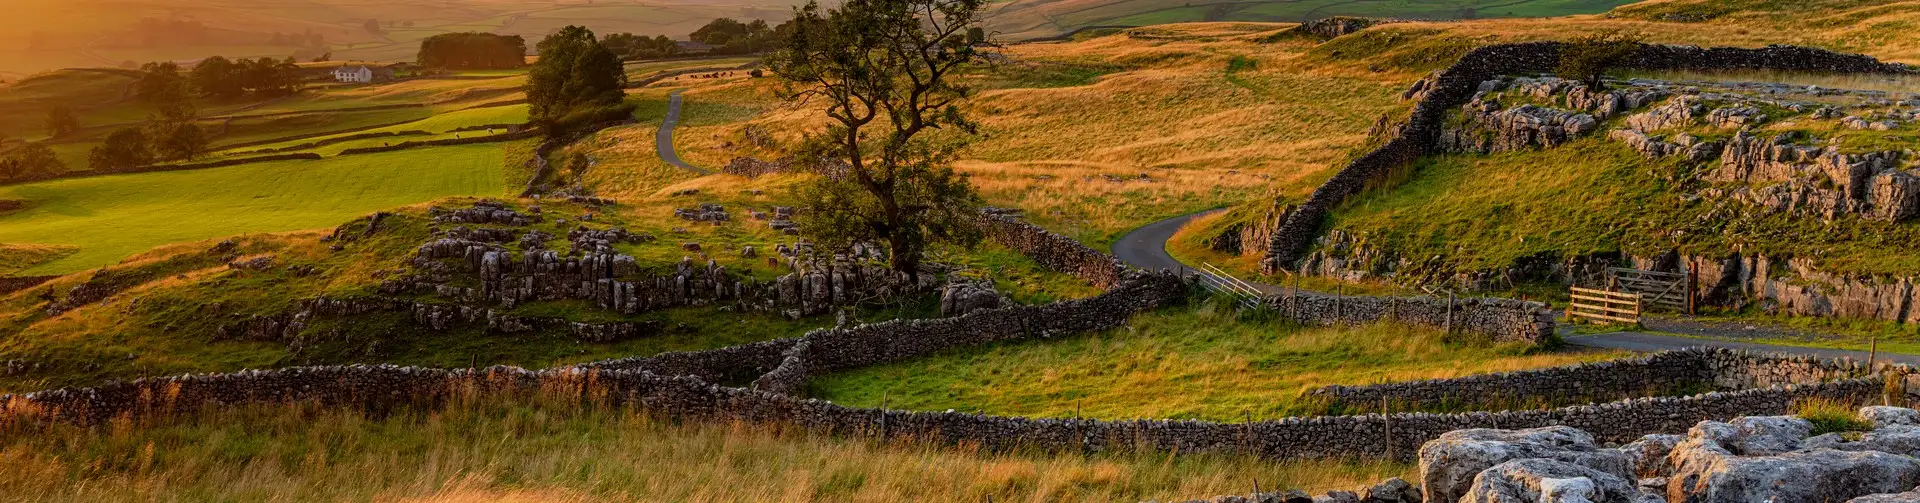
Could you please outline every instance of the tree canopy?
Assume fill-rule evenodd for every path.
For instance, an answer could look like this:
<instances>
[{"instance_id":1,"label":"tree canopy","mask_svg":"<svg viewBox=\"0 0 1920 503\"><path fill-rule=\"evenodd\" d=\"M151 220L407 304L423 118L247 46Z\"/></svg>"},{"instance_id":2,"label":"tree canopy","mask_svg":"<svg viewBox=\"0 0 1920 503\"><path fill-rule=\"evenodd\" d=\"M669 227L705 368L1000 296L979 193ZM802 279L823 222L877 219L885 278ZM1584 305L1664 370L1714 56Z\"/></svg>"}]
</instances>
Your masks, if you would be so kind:
<instances>
[{"instance_id":1,"label":"tree canopy","mask_svg":"<svg viewBox=\"0 0 1920 503\"><path fill-rule=\"evenodd\" d=\"M803 231L826 247L843 247L862 242L885 242L891 250L890 267L914 275L928 246L938 241L971 246L981 238L975 222L980 201L967 178L951 169L953 154L977 129L956 106L970 91L952 82L956 71L980 57L964 35L975 23L983 0L849 0L828 11L811 1L800 10L777 50L766 58L770 70L791 84L784 94L791 100L822 100L830 123L825 131L809 133L803 143L801 159L817 166L835 166L797 190L807 209L800 218ZM950 128L956 133L932 142L925 133Z\"/></svg>"},{"instance_id":2,"label":"tree canopy","mask_svg":"<svg viewBox=\"0 0 1920 503\"><path fill-rule=\"evenodd\" d=\"M527 91L529 104L530 119L556 132L574 126L631 115L632 107L624 105L626 77L620 58L597 39L591 30L578 26L568 26L542 40L536 47L540 57L529 71Z\"/></svg>"},{"instance_id":3,"label":"tree canopy","mask_svg":"<svg viewBox=\"0 0 1920 503\"><path fill-rule=\"evenodd\" d=\"M41 178L58 174L65 170L65 166L48 146L41 143L29 143L10 151L0 158L0 180L13 181Z\"/></svg>"},{"instance_id":4,"label":"tree canopy","mask_svg":"<svg viewBox=\"0 0 1920 503\"><path fill-rule=\"evenodd\" d=\"M219 55L202 60L190 73L189 79L193 87L206 96L224 99L236 98L249 93L259 96L283 96L298 93L302 87L300 69L293 58L279 61L268 58L229 60Z\"/></svg>"},{"instance_id":5,"label":"tree canopy","mask_svg":"<svg viewBox=\"0 0 1920 503\"><path fill-rule=\"evenodd\" d=\"M501 69L518 68L524 66L527 51L525 39L517 35L511 36L474 32L437 34L422 41L417 57L417 63L425 67L455 69Z\"/></svg>"},{"instance_id":6,"label":"tree canopy","mask_svg":"<svg viewBox=\"0 0 1920 503\"><path fill-rule=\"evenodd\" d=\"M78 130L80 126L78 119L71 109L65 106L55 106L49 110L46 125L49 137L61 137Z\"/></svg>"},{"instance_id":7,"label":"tree canopy","mask_svg":"<svg viewBox=\"0 0 1920 503\"><path fill-rule=\"evenodd\" d=\"M1604 89L1604 73L1638 53L1642 43L1638 37L1617 31L1609 31L1579 37L1569 41L1564 47L1555 73L1564 78L1585 82L1590 89Z\"/></svg>"}]
</instances>

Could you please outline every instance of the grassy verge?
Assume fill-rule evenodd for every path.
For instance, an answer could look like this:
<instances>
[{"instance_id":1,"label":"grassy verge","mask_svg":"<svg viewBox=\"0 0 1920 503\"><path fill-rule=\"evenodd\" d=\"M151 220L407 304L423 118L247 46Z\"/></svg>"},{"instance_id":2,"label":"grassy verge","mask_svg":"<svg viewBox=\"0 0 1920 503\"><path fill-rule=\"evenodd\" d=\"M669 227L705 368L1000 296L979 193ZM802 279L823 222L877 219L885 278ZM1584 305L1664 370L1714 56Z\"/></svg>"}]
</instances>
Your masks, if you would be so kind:
<instances>
[{"instance_id":1,"label":"grassy verge","mask_svg":"<svg viewBox=\"0 0 1920 503\"><path fill-rule=\"evenodd\" d=\"M1352 490L1391 476L1411 477L1411 466L1362 462L1271 462L1229 455L1172 456L1152 453L1052 454L1022 450L1003 452L911 442L884 443L832 437L762 425L678 423L631 411L542 398L522 400L486 399L433 411L404 409L380 416L296 406L260 406L95 428L14 425L0 441L0 491L37 501L117 500L634 501L1110 501L1199 498L1246 491L1250 479L1270 487Z\"/></svg>"},{"instance_id":2,"label":"grassy verge","mask_svg":"<svg viewBox=\"0 0 1920 503\"><path fill-rule=\"evenodd\" d=\"M1237 318L1231 311L1210 303L1194 307L1171 308L1138 316L1124 329L1055 340L1020 342L951 350L931 357L824 376L813 383L814 395L837 403L928 410L956 410L1036 417L1149 418L1192 418L1233 421L1324 413L1328 405L1302 399L1301 392L1331 384L1355 385L1447 377L1557 365L1621 357L1617 352L1534 352L1517 346L1445 341L1440 331L1383 325L1311 329Z\"/></svg>"}]
</instances>

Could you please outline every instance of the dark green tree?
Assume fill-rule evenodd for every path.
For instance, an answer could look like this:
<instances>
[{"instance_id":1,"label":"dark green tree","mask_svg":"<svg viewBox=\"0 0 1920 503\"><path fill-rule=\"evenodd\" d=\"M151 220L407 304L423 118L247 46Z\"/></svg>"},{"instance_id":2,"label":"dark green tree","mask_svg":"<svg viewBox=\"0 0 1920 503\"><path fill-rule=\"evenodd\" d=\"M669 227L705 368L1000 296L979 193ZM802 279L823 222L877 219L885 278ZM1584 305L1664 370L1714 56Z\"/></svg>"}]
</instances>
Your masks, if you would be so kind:
<instances>
[{"instance_id":1,"label":"dark green tree","mask_svg":"<svg viewBox=\"0 0 1920 503\"><path fill-rule=\"evenodd\" d=\"M153 163L153 155L149 149L147 136L140 128L124 128L111 133L102 144L94 147L89 154L89 168L96 170L143 166Z\"/></svg>"},{"instance_id":2,"label":"dark green tree","mask_svg":"<svg viewBox=\"0 0 1920 503\"><path fill-rule=\"evenodd\" d=\"M522 37L497 35L489 33L463 32L436 35L423 40L416 58L419 65L432 68L463 69L493 69L525 67L526 43Z\"/></svg>"},{"instance_id":3,"label":"dark green tree","mask_svg":"<svg viewBox=\"0 0 1920 503\"><path fill-rule=\"evenodd\" d=\"M1567 42L1564 46L1555 73L1564 78L1583 82L1592 90L1601 90L1605 88L1604 76L1606 72L1618 66L1637 53L1642 45L1640 37L1617 31L1609 31L1578 37Z\"/></svg>"},{"instance_id":4,"label":"dark green tree","mask_svg":"<svg viewBox=\"0 0 1920 503\"><path fill-rule=\"evenodd\" d=\"M558 132L577 126L631 115L631 107L623 104L626 78L620 58L599 41L589 29L578 26L569 26L542 40L536 47L540 57L529 71L527 90L531 121L548 127L550 132Z\"/></svg>"},{"instance_id":5,"label":"dark green tree","mask_svg":"<svg viewBox=\"0 0 1920 503\"><path fill-rule=\"evenodd\" d=\"M150 124L147 132L152 150L159 158L167 160L192 160L207 152L209 142L201 128L190 122L156 122Z\"/></svg>"},{"instance_id":6,"label":"dark green tree","mask_svg":"<svg viewBox=\"0 0 1920 503\"><path fill-rule=\"evenodd\" d=\"M957 71L980 57L966 40L966 29L975 25L983 0L849 0L828 11L811 1L799 10L779 49L765 59L770 70L791 84L782 94L793 100L822 100L830 123L824 132L807 133L799 157L816 166L834 166L796 190L807 210L801 218L802 229L830 250L861 242L885 242L891 250L890 268L915 275L928 245L941 241L970 247L982 237L975 223L980 200L967 178L951 169L954 153L977 129L956 106L970 91L954 82ZM929 139L927 133L950 128L940 141Z\"/></svg>"},{"instance_id":7,"label":"dark green tree","mask_svg":"<svg viewBox=\"0 0 1920 503\"><path fill-rule=\"evenodd\" d=\"M78 130L80 126L77 116L67 106L56 106L49 110L46 125L49 137L61 137Z\"/></svg>"},{"instance_id":8,"label":"dark green tree","mask_svg":"<svg viewBox=\"0 0 1920 503\"><path fill-rule=\"evenodd\" d=\"M58 174L65 171L65 166L51 149L44 144L35 142L26 144L7 153L4 157L0 157L0 179L11 181L42 178Z\"/></svg>"},{"instance_id":9,"label":"dark green tree","mask_svg":"<svg viewBox=\"0 0 1920 503\"><path fill-rule=\"evenodd\" d=\"M164 62L150 62L140 67L142 74L134 83L134 96L147 100L167 99L176 94L181 96L185 96L188 83L181 73L178 64L170 61Z\"/></svg>"},{"instance_id":10,"label":"dark green tree","mask_svg":"<svg viewBox=\"0 0 1920 503\"><path fill-rule=\"evenodd\" d=\"M223 99L232 99L245 94L245 88L240 78L241 69L236 63L220 56L214 56L201 60L189 74L192 85L207 96Z\"/></svg>"}]
</instances>

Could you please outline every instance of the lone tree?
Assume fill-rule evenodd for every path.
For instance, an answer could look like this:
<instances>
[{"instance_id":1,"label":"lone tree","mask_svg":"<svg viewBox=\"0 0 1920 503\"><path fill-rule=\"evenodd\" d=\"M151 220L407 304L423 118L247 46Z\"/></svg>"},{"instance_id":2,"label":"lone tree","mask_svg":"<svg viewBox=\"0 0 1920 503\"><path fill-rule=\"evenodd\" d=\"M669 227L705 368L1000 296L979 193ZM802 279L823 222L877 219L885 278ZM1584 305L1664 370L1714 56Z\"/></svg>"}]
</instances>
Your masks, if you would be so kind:
<instances>
[{"instance_id":1,"label":"lone tree","mask_svg":"<svg viewBox=\"0 0 1920 503\"><path fill-rule=\"evenodd\" d=\"M0 180L24 180L42 178L57 174L65 170L65 166L51 149L42 143L34 142L15 148L0 159Z\"/></svg>"},{"instance_id":2,"label":"lone tree","mask_svg":"<svg viewBox=\"0 0 1920 503\"><path fill-rule=\"evenodd\" d=\"M1616 31L1609 31L1582 36L1569 41L1564 46L1556 72L1562 78L1582 81L1592 90L1604 89L1604 73L1620 64L1637 53L1642 45L1639 37Z\"/></svg>"},{"instance_id":3,"label":"lone tree","mask_svg":"<svg viewBox=\"0 0 1920 503\"><path fill-rule=\"evenodd\" d=\"M955 73L980 57L964 35L975 23L984 0L849 0L825 12L815 1L801 8L777 50L766 57L767 67L790 83L782 94L789 100L823 99L830 124L824 132L809 133L801 145L800 160L822 168L822 175L798 187L797 194L809 210L799 219L802 228L823 245L840 250L855 243L883 241L891 248L890 268L914 276L929 244L941 241L970 247L982 237L975 221L980 200L965 176L951 169L952 156L977 129L955 106L970 90L952 82ZM932 140L926 133L950 128L955 132Z\"/></svg>"},{"instance_id":4,"label":"lone tree","mask_svg":"<svg viewBox=\"0 0 1920 503\"><path fill-rule=\"evenodd\" d=\"M49 110L46 126L49 137L60 137L78 130L80 126L77 116L66 106L56 106Z\"/></svg>"},{"instance_id":5,"label":"lone tree","mask_svg":"<svg viewBox=\"0 0 1920 503\"><path fill-rule=\"evenodd\" d=\"M550 133L559 133L576 126L631 116L632 107L624 104L626 77L619 57L599 41L591 30L578 26L569 26L537 43L536 48L540 56L529 72L528 93L530 116L533 122L546 126Z\"/></svg>"},{"instance_id":6,"label":"lone tree","mask_svg":"<svg viewBox=\"0 0 1920 503\"><path fill-rule=\"evenodd\" d=\"M142 166L152 163L153 157L148 145L149 141L145 133L141 128L133 127L118 130L110 134L102 144L93 148L89 156L89 165L91 169L98 170Z\"/></svg>"}]
</instances>

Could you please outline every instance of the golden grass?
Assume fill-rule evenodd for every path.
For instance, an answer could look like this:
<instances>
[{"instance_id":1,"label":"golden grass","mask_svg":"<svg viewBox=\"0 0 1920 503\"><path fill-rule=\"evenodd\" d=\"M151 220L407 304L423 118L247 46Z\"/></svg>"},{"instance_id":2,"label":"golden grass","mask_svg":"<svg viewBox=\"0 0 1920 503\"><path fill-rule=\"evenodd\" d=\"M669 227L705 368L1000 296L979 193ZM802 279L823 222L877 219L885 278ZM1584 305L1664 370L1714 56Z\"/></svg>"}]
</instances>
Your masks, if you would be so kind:
<instances>
[{"instance_id":1,"label":"golden grass","mask_svg":"<svg viewBox=\"0 0 1920 503\"><path fill-rule=\"evenodd\" d=\"M814 382L815 395L838 403L878 407L884 400L897 408L968 411L1033 417L1152 418L1193 418L1228 421L1325 414L1327 404L1304 398L1303 392L1329 385L1357 385L1441 378L1562 365L1623 357L1624 351L1536 352L1520 346L1463 341L1447 342L1440 330L1389 325L1323 328L1302 328L1237 318L1232 309L1210 302L1198 307L1171 308L1137 316L1123 329L1072 337L954 349L929 357L823 376Z\"/></svg>"},{"instance_id":2,"label":"golden grass","mask_svg":"<svg viewBox=\"0 0 1920 503\"><path fill-rule=\"evenodd\" d=\"M0 438L0 493L15 501L232 500L269 501L797 501L1124 501L1185 499L1244 492L1255 479L1265 487L1298 487L1310 490L1356 489L1393 476L1410 477L1411 466L1370 462L1269 462L1241 456L1122 452L1095 454L1000 451L912 441L886 443L832 437L766 425L683 423L663 420L641 413L543 397L525 399L481 399L436 411L404 409L383 417L303 406L249 406L168 419L117 422L103 427L16 426Z\"/></svg>"}]
</instances>

